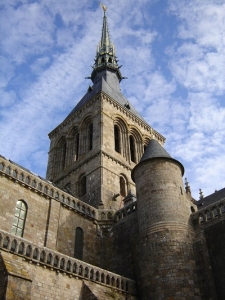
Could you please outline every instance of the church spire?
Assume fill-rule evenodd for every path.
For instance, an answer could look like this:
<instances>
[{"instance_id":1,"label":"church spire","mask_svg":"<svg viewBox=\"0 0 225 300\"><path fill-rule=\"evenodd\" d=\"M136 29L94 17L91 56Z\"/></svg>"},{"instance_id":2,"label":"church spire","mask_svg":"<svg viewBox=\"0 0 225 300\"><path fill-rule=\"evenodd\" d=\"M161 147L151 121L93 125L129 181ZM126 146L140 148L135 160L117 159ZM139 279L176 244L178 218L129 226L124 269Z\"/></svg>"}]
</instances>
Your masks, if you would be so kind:
<instances>
[{"instance_id":1,"label":"church spire","mask_svg":"<svg viewBox=\"0 0 225 300\"><path fill-rule=\"evenodd\" d=\"M117 74L117 76L120 82L122 80L122 76L120 70L119 70L121 66L119 68L116 54L115 47L111 41L110 38L106 13L107 8L104 4L99 4L102 6L104 13L103 20L102 33L100 42L97 48L95 62L93 67L93 71L91 75L91 79L94 81L96 74L104 70L110 70Z\"/></svg>"}]
</instances>

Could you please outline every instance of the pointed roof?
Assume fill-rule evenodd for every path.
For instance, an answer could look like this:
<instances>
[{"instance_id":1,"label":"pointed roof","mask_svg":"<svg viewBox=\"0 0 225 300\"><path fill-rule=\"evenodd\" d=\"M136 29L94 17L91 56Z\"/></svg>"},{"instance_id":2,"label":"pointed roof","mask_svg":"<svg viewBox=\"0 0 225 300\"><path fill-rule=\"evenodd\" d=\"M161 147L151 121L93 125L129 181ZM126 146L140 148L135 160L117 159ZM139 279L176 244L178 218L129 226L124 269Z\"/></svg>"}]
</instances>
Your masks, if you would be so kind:
<instances>
[{"instance_id":1,"label":"pointed roof","mask_svg":"<svg viewBox=\"0 0 225 300\"><path fill-rule=\"evenodd\" d=\"M149 143L140 161L140 162L153 158L160 158L164 157L168 158L172 158L166 150L154 139L151 139Z\"/></svg>"},{"instance_id":2,"label":"pointed roof","mask_svg":"<svg viewBox=\"0 0 225 300\"><path fill-rule=\"evenodd\" d=\"M93 83L95 82L95 77L96 75L99 71L108 69L115 72L117 76L119 81L121 81L123 77L122 76L120 70L119 71L120 68L117 63L118 61L116 55L115 47L111 41L110 38L107 19L106 12L107 8L103 5L101 5L103 9L104 13L103 20L102 33L100 42L97 48L95 62L91 76Z\"/></svg>"},{"instance_id":3,"label":"pointed roof","mask_svg":"<svg viewBox=\"0 0 225 300\"><path fill-rule=\"evenodd\" d=\"M149 141L149 143L139 163L133 168L131 176L134 182L135 182L133 174L134 174L134 171L139 165L148 160L160 158L158 159L161 159L163 158L171 160L180 165L182 173L182 177L184 173L184 168L182 164L177 160L172 158L168 152L159 144L157 140L153 139Z\"/></svg>"},{"instance_id":4,"label":"pointed roof","mask_svg":"<svg viewBox=\"0 0 225 300\"><path fill-rule=\"evenodd\" d=\"M102 5L104 13L103 20L102 33L100 42L97 48L95 62L92 73L90 78L93 82L93 86L89 86L88 91L71 112L66 118L67 120L70 116L84 105L96 95L101 92L105 93L127 109L136 116L140 119L147 124L147 123L143 118L124 96L121 92L119 83L123 78L120 71L120 66L118 66L115 52L115 48L110 38L107 19L106 14L106 6Z\"/></svg>"},{"instance_id":5,"label":"pointed roof","mask_svg":"<svg viewBox=\"0 0 225 300\"><path fill-rule=\"evenodd\" d=\"M101 76L97 83L92 86L89 87L88 90L84 96L77 104L71 112L66 118L66 119L70 117L72 115L90 100L96 95L100 93L101 92L103 92L108 95L121 105L123 106L141 120L147 124L147 123L144 119L137 111L133 106L132 104L128 102L128 101L117 86L115 80L116 82L115 74L112 73L108 71L103 71L103 75L105 76Z\"/></svg>"}]
</instances>

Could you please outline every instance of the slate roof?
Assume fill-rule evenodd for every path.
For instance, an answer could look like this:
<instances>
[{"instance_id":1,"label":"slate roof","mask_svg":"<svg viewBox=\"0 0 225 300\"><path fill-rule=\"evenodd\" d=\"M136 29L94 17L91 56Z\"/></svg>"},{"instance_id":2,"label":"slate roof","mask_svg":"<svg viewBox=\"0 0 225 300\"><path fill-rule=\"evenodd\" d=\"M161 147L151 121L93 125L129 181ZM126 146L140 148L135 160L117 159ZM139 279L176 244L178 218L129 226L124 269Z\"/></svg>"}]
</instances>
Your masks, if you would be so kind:
<instances>
[{"instance_id":1,"label":"slate roof","mask_svg":"<svg viewBox=\"0 0 225 300\"><path fill-rule=\"evenodd\" d=\"M196 202L198 208L200 209L207 206L212 204L224 198L225 198L225 188L222 189L214 192L214 193L207 196Z\"/></svg>"},{"instance_id":2,"label":"slate roof","mask_svg":"<svg viewBox=\"0 0 225 300\"><path fill-rule=\"evenodd\" d=\"M131 176L134 182L135 182L133 174L134 174L134 170L143 162L151 159L158 158L166 158L175 162L179 164L181 168L182 173L182 177L184 173L184 168L182 164L177 160L172 158L168 152L159 144L157 140L153 139L149 141L149 143L139 163L134 167L132 171Z\"/></svg>"},{"instance_id":3,"label":"slate roof","mask_svg":"<svg viewBox=\"0 0 225 300\"><path fill-rule=\"evenodd\" d=\"M166 150L154 139L151 139L149 143L140 161L141 162L145 160L147 160L153 158L160 158L164 157L168 158L172 158Z\"/></svg>"},{"instance_id":4,"label":"slate roof","mask_svg":"<svg viewBox=\"0 0 225 300\"><path fill-rule=\"evenodd\" d=\"M66 119L70 117L72 115L96 95L101 92L105 93L127 109L136 116L140 119L147 124L147 123L144 119L137 111L128 101L121 92L119 86L119 81L116 74L109 70L105 70L98 74L98 78L95 82L93 86L89 88L87 92L84 96L78 103L67 117ZM128 102L129 104L129 109L125 106Z\"/></svg>"}]
</instances>

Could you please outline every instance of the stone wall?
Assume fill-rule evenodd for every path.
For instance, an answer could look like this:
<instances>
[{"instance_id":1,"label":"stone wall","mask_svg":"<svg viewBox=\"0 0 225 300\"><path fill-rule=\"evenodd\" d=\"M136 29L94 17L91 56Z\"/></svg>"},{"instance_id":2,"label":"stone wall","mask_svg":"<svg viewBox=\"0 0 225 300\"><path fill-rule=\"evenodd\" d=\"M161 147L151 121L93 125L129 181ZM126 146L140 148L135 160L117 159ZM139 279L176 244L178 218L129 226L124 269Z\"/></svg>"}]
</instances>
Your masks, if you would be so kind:
<instances>
[{"instance_id":1,"label":"stone wall","mask_svg":"<svg viewBox=\"0 0 225 300\"><path fill-rule=\"evenodd\" d=\"M74 256L75 236L75 231L77 227L81 227L84 232L84 240L83 259L88 262L99 265L98 258L99 246L97 234L96 218L99 216L97 210L55 187L50 183L29 172L22 169L2 157L0 161L1 168L0 173L0 183L1 187L0 192L0 207L1 211L0 222L0 228L5 231L11 232L15 210L17 200L24 200L27 205L27 214L23 237L31 242L39 246L45 246L71 256ZM25 182L29 176L29 183ZM33 182L35 182L35 186L32 186Z\"/></svg>"},{"instance_id":2,"label":"stone wall","mask_svg":"<svg viewBox=\"0 0 225 300\"><path fill-rule=\"evenodd\" d=\"M195 257L197 267L199 283L201 290L201 296L203 300L216 299L221 300L225 298L224 282L225 274L225 263L224 259L225 245L224 241L225 241L224 231L225 227L225 199L222 199L206 207L203 206L200 210L192 214L191 218L195 231L195 239L194 243Z\"/></svg>"},{"instance_id":3,"label":"stone wall","mask_svg":"<svg viewBox=\"0 0 225 300\"><path fill-rule=\"evenodd\" d=\"M104 268L109 269L114 272L135 280L136 279L135 260L136 262L135 253L135 249L136 243L138 239L138 231L137 208L137 203L135 202L123 208L116 213L115 218L117 220L114 226L109 229L106 239L106 244L105 246L108 250L106 254L105 264Z\"/></svg>"},{"instance_id":4,"label":"stone wall","mask_svg":"<svg viewBox=\"0 0 225 300\"><path fill-rule=\"evenodd\" d=\"M6 300L23 299L47 299L51 300L60 299L88 299L83 297L88 295L92 299L102 300L109 299L125 300L127 296L129 299L136 300L136 294L134 282L131 280L120 276L111 272L106 271L78 260L62 256L58 266L54 266L54 258L51 263L43 262L39 259L23 255L19 255L15 252L8 252L9 249L3 248L1 243L3 261L5 263L8 274L8 280L6 294ZM71 266L69 269L67 261L71 261ZM60 258L60 253L52 253ZM65 262L63 267L61 263L63 258ZM74 270L74 262L76 262L76 267ZM48 252L48 248L44 250Z\"/></svg>"}]
</instances>

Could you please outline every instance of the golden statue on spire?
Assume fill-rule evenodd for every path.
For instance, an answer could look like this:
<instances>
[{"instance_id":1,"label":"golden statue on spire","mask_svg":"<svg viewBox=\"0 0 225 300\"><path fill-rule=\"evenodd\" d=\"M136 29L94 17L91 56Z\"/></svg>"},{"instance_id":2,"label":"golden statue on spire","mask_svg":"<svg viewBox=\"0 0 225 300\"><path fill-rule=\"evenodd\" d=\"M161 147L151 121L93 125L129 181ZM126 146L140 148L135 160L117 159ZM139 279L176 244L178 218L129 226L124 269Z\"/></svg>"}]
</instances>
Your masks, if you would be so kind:
<instances>
[{"instance_id":1,"label":"golden statue on spire","mask_svg":"<svg viewBox=\"0 0 225 300\"><path fill-rule=\"evenodd\" d=\"M99 3L103 9L104 13L105 11L106 13L107 7L101 3Z\"/></svg>"}]
</instances>

